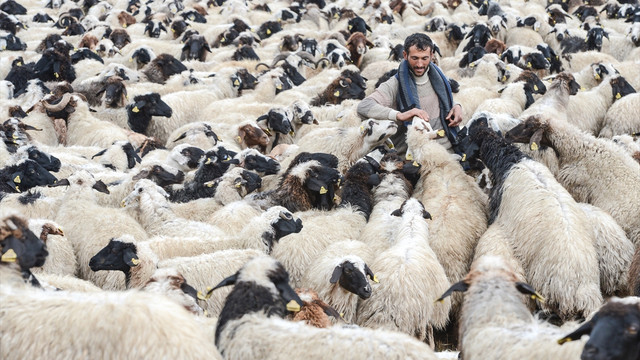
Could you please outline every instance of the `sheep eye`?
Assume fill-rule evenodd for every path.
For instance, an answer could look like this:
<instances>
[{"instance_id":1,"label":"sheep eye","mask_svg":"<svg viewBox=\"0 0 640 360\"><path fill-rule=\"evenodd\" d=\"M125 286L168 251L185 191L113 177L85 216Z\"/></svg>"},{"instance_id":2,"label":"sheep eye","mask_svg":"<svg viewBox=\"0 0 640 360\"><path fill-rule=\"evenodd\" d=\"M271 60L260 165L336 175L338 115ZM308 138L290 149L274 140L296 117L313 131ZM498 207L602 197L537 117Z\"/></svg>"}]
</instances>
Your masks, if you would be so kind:
<instances>
[{"instance_id":1,"label":"sheep eye","mask_svg":"<svg viewBox=\"0 0 640 360\"><path fill-rule=\"evenodd\" d=\"M633 335L637 334L638 330L638 325L629 325L631 326L627 327L626 332L631 335Z\"/></svg>"},{"instance_id":2,"label":"sheep eye","mask_svg":"<svg viewBox=\"0 0 640 360\"><path fill-rule=\"evenodd\" d=\"M137 192L142 193L143 191L143 189L141 188L137 190L139 191Z\"/></svg>"}]
</instances>

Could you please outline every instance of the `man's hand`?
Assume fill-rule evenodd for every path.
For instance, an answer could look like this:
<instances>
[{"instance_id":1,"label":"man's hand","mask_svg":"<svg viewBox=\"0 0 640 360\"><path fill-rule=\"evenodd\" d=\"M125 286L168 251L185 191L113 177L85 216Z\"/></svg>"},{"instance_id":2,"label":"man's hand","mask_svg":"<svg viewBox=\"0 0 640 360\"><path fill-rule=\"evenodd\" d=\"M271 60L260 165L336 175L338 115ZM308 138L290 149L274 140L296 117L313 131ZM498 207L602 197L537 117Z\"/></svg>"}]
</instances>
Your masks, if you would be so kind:
<instances>
[{"instance_id":1,"label":"man's hand","mask_svg":"<svg viewBox=\"0 0 640 360\"><path fill-rule=\"evenodd\" d=\"M456 104L447 115L446 119L449 123L448 126L451 127L455 127L459 125L461 123L462 119L462 109L460 105Z\"/></svg>"},{"instance_id":2,"label":"man's hand","mask_svg":"<svg viewBox=\"0 0 640 360\"><path fill-rule=\"evenodd\" d=\"M418 108L414 108L402 113L398 113L395 118L400 121L407 121L413 119L414 115L428 122L429 120L429 116L426 111L423 110Z\"/></svg>"}]
</instances>

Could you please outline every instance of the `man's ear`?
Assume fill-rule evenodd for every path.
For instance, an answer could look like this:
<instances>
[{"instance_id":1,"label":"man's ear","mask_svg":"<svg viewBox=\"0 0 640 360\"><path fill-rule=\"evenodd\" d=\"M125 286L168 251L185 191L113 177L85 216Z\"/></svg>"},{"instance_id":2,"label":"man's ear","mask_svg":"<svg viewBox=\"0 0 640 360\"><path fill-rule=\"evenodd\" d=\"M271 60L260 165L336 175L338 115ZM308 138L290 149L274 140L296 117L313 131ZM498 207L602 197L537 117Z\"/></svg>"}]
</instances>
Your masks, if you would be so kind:
<instances>
[{"instance_id":1,"label":"man's ear","mask_svg":"<svg viewBox=\"0 0 640 360\"><path fill-rule=\"evenodd\" d=\"M403 52L403 58L406 60L408 60L408 55L406 51L404 49Z\"/></svg>"}]
</instances>

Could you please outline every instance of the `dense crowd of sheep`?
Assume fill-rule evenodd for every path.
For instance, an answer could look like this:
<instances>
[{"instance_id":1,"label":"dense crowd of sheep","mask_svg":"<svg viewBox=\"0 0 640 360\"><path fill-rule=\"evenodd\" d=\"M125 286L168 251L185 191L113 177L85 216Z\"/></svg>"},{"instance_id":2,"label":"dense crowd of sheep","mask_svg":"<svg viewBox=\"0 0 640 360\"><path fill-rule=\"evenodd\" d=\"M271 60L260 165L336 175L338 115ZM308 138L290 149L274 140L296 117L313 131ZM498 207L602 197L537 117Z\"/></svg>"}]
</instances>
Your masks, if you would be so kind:
<instances>
[{"instance_id":1,"label":"dense crowd of sheep","mask_svg":"<svg viewBox=\"0 0 640 360\"><path fill-rule=\"evenodd\" d=\"M4 359L164 358L285 359L375 359L640 359L640 94L640 5L637 0L389 0L151 0L0 0L0 356ZM358 103L398 71L405 37L418 31L428 34L436 45L434 60L446 76L463 113L455 155L437 141L445 135L420 118L402 125L386 119L362 119L357 112ZM405 125L407 154L399 154L389 140Z\"/></svg>"}]
</instances>

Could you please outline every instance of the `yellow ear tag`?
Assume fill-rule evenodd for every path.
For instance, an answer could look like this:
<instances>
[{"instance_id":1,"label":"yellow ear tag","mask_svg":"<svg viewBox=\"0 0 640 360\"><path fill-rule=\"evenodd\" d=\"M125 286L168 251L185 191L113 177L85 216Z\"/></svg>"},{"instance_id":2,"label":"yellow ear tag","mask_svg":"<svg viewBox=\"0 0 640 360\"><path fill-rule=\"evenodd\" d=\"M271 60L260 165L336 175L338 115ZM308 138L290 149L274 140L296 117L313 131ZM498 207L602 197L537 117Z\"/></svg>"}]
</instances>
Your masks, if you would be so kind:
<instances>
[{"instance_id":1,"label":"yellow ear tag","mask_svg":"<svg viewBox=\"0 0 640 360\"><path fill-rule=\"evenodd\" d=\"M175 29L171 28L171 30L174 34L175 33Z\"/></svg>"},{"instance_id":2,"label":"yellow ear tag","mask_svg":"<svg viewBox=\"0 0 640 360\"><path fill-rule=\"evenodd\" d=\"M19 67L22 66L22 62L18 62L16 65Z\"/></svg>"},{"instance_id":3,"label":"yellow ear tag","mask_svg":"<svg viewBox=\"0 0 640 360\"><path fill-rule=\"evenodd\" d=\"M295 134L296 133L292 130L288 133L290 136L294 136Z\"/></svg>"},{"instance_id":4,"label":"yellow ear tag","mask_svg":"<svg viewBox=\"0 0 640 360\"><path fill-rule=\"evenodd\" d=\"M21 183L21 180L19 176L20 175L16 176L13 180L13 182L18 184Z\"/></svg>"},{"instance_id":5,"label":"yellow ear tag","mask_svg":"<svg viewBox=\"0 0 640 360\"><path fill-rule=\"evenodd\" d=\"M14 139L18 139L18 136L14 133L13 135L12 133L12 138Z\"/></svg>"},{"instance_id":6,"label":"yellow ear tag","mask_svg":"<svg viewBox=\"0 0 640 360\"><path fill-rule=\"evenodd\" d=\"M531 150L536 151L540 148L539 147L537 143L533 142L532 144L531 142L530 148Z\"/></svg>"},{"instance_id":7,"label":"yellow ear tag","mask_svg":"<svg viewBox=\"0 0 640 360\"><path fill-rule=\"evenodd\" d=\"M123 26L124 29L125 27L126 29L127 25L125 22L122 26Z\"/></svg>"},{"instance_id":8,"label":"yellow ear tag","mask_svg":"<svg viewBox=\"0 0 640 360\"><path fill-rule=\"evenodd\" d=\"M132 258L131 261L132 262L134 266L136 266L141 262L136 258Z\"/></svg>"},{"instance_id":9,"label":"yellow ear tag","mask_svg":"<svg viewBox=\"0 0 640 360\"><path fill-rule=\"evenodd\" d=\"M409 161L414 161L414 159L411 153L407 153L405 157L406 160Z\"/></svg>"},{"instance_id":10,"label":"yellow ear tag","mask_svg":"<svg viewBox=\"0 0 640 360\"><path fill-rule=\"evenodd\" d=\"M0 261L5 262L15 262L17 259L17 255L13 249L10 249L6 252L4 253L0 259Z\"/></svg>"},{"instance_id":11,"label":"yellow ear tag","mask_svg":"<svg viewBox=\"0 0 640 360\"><path fill-rule=\"evenodd\" d=\"M475 63L470 63L469 66L471 68L475 67Z\"/></svg>"},{"instance_id":12,"label":"yellow ear tag","mask_svg":"<svg viewBox=\"0 0 640 360\"><path fill-rule=\"evenodd\" d=\"M15 188L16 191L20 192L22 191L18 188L20 187L16 185Z\"/></svg>"},{"instance_id":13,"label":"yellow ear tag","mask_svg":"<svg viewBox=\"0 0 640 360\"><path fill-rule=\"evenodd\" d=\"M205 294L199 291L197 293L197 298L204 301L209 299L211 295L211 293L212 287L209 287L209 285L206 289Z\"/></svg>"},{"instance_id":14,"label":"yellow ear tag","mask_svg":"<svg viewBox=\"0 0 640 360\"><path fill-rule=\"evenodd\" d=\"M340 201L340 197L339 199L338 195L334 195L333 201L335 202L333 203L338 203Z\"/></svg>"},{"instance_id":15,"label":"yellow ear tag","mask_svg":"<svg viewBox=\"0 0 640 360\"><path fill-rule=\"evenodd\" d=\"M239 183L234 186L237 188L241 188L241 184Z\"/></svg>"},{"instance_id":16,"label":"yellow ear tag","mask_svg":"<svg viewBox=\"0 0 640 360\"><path fill-rule=\"evenodd\" d=\"M270 130L268 129L263 129L264 132L269 136L271 136L272 135Z\"/></svg>"},{"instance_id":17,"label":"yellow ear tag","mask_svg":"<svg viewBox=\"0 0 640 360\"><path fill-rule=\"evenodd\" d=\"M221 43L225 43L226 42L226 38L223 37L221 40Z\"/></svg>"},{"instance_id":18,"label":"yellow ear tag","mask_svg":"<svg viewBox=\"0 0 640 360\"><path fill-rule=\"evenodd\" d=\"M241 143L242 141L242 140L240 136L238 136L235 138L236 142Z\"/></svg>"},{"instance_id":19,"label":"yellow ear tag","mask_svg":"<svg viewBox=\"0 0 640 360\"><path fill-rule=\"evenodd\" d=\"M389 149L394 149L395 147L393 143L388 143L387 146Z\"/></svg>"},{"instance_id":20,"label":"yellow ear tag","mask_svg":"<svg viewBox=\"0 0 640 360\"><path fill-rule=\"evenodd\" d=\"M377 275L374 275L373 280L375 283L379 283L379 281Z\"/></svg>"},{"instance_id":21,"label":"yellow ear tag","mask_svg":"<svg viewBox=\"0 0 640 360\"><path fill-rule=\"evenodd\" d=\"M531 68L532 66L531 62L528 62L527 65L527 67Z\"/></svg>"},{"instance_id":22,"label":"yellow ear tag","mask_svg":"<svg viewBox=\"0 0 640 360\"><path fill-rule=\"evenodd\" d=\"M599 74L595 74L594 77L596 80L600 80L600 78L601 78Z\"/></svg>"},{"instance_id":23,"label":"yellow ear tag","mask_svg":"<svg viewBox=\"0 0 640 360\"><path fill-rule=\"evenodd\" d=\"M212 163L212 159L211 158L207 158L206 163L205 161L205 165L211 164Z\"/></svg>"},{"instance_id":24,"label":"yellow ear tag","mask_svg":"<svg viewBox=\"0 0 640 360\"><path fill-rule=\"evenodd\" d=\"M438 130L437 133L437 135L440 137L444 137L445 135L445 131L441 129L442 130Z\"/></svg>"},{"instance_id":25,"label":"yellow ear tag","mask_svg":"<svg viewBox=\"0 0 640 360\"><path fill-rule=\"evenodd\" d=\"M589 37L585 38L585 42L588 42L588 38Z\"/></svg>"},{"instance_id":26,"label":"yellow ear tag","mask_svg":"<svg viewBox=\"0 0 640 360\"><path fill-rule=\"evenodd\" d=\"M412 166L417 167L421 166L416 162L418 161L413 161Z\"/></svg>"},{"instance_id":27,"label":"yellow ear tag","mask_svg":"<svg viewBox=\"0 0 640 360\"><path fill-rule=\"evenodd\" d=\"M56 71L54 74L55 78L59 78L59 75Z\"/></svg>"},{"instance_id":28,"label":"yellow ear tag","mask_svg":"<svg viewBox=\"0 0 640 360\"><path fill-rule=\"evenodd\" d=\"M266 32L267 35L270 35L271 34L271 30L269 29L267 29Z\"/></svg>"},{"instance_id":29,"label":"yellow ear tag","mask_svg":"<svg viewBox=\"0 0 640 360\"><path fill-rule=\"evenodd\" d=\"M213 183L209 182L210 183L206 183L206 186L209 188L213 187ZM238 185L237 187L239 187Z\"/></svg>"},{"instance_id":30,"label":"yellow ear tag","mask_svg":"<svg viewBox=\"0 0 640 360\"><path fill-rule=\"evenodd\" d=\"M323 186L322 186L319 191L320 194L325 194L329 191Z\"/></svg>"},{"instance_id":31,"label":"yellow ear tag","mask_svg":"<svg viewBox=\"0 0 640 360\"><path fill-rule=\"evenodd\" d=\"M351 25L350 25L348 26L348 30L350 30L354 27Z\"/></svg>"},{"instance_id":32,"label":"yellow ear tag","mask_svg":"<svg viewBox=\"0 0 640 360\"><path fill-rule=\"evenodd\" d=\"M129 58L129 62L133 62L133 58Z\"/></svg>"},{"instance_id":33,"label":"yellow ear tag","mask_svg":"<svg viewBox=\"0 0 640 360\"><path fill-rule=\"evenodd\" d=\"M334 93L333 95L337 97L338 96L340 96L340 91L339 90L335 92Z\"/></svg>"},{"instance_id":34,"label":"yellow ear tag","mask_svg":"<svg viewBox=\"0 0 640 360\"><path fill-rule=\"evenodd\" d=\"M507 80L506 74L505 76L504 74L501 81L504 82L508 81Z\"/></svg>"},{"instance_id":35,"label":"yellow ear tag","mask_svg":"<svg viewBox=\"0 0 640 360\"><path fill-rule=\"evenodd\" d=\"M138 106L134 106L132 110L132 112L137 113L140 111L137 107Z\"/></svg>"},{"instance_id":36,"label":"yellow ear tag","mask_svg":"<svg viewBox=\"0 0 640 360\"><path fill-rule=\"evenodd\" d=\"M453 5L455 7L456 7L460 4L458 2L454 2Z\"/></svg>"},{"instance_id":37,"label":"yellow ear tag","mask_svg":"<svg viewBox=\"0 0 640 360\"><path fill-rule=\"evenodd\" d=\"M462 162L466 161L466 153L463 153L461 160Z\"/></svg>"},{"instance_id":38,"label":"yellow ear tag","mask_svg":"<svg viewBox=\"0 0 640 360\"><path fill-rule=\"evenodd\" d=\"M283 88L281 84L277 84L279 85L276 85L276 89L278 90L282 90L282 88Z\"/></svg>"},{"instance_id":39,"label":"yellow ear tag","mask_svg":"<svg viewBox=\"0 0 640 360\"><path fill-rule=\"evenodd\" d=\"M566 338L564 338L557 340L557 342L560 346L561 345L565 343L570 342L573 340L569 338L564 337Z\"/></svg>"},{"instance_id":40,"label":"yellow ear tag","mask_svg":"<svg viewBox=\"0 0 640 360\"><path fill-rule=\"evenodd\" d=\"M288 304L287 302L286 309L289 311L296 312L300 311L300 306L295 300L291 300Z\"/></svg>"},{"instance_id":41,"label":"yellow ear tag","mask_svg":"<svg viewBox=\"0 0 640 360\"><path fill-rule=\"evenodd\" d=\"M6 50L6 46L4 44L2 47L2 50Z\"/></svg>"},{"instance_id":42,"label":"yellow ear tag","mask_svg":"<svg viewBox=\"0 0 640 360\"><path fill-rule=\"evenodd\" d=\"M622 97L620 93L617 93L615 97L616 99L620 99Z\"/></svg>"},{"instance_id":43,"label":"yellow ear tag","mask_svg":"<svg viewBox=\"0 0 640 360\"><path fill-rule=\"evenodd\" d=\"M538 85L534 85L534 91L538 91L539 90L537 86Z\"/></svg>"},{"instance_id":44,"label":"yellow ear tag","mask_svg":"<svg viewBox=\"0 0 640 360\"><path fill-rule=\"evenodd\" d=\"M239 86L240 84L238 79L236 79L233 84L236 86Z\"/></svg>"},{"instance_id":45,"label":"yellow ear tag","mask_svg":"<svg viewBox=\"0 0 640 360\"><path fill-rule=\"evenodd\" d=\"M583 86L582 88L581 86L580 91L585 91L586 90Z\"/></svg>"},{"instance_id":46,"label":"yellow ear tag","mask_svg":"<svg viewBox=\"0 0 640 360\"><path fill-rule=\"evenodd\" d=\"M124 207L122 208L126 207L126 204L124 200L122 201L121 201L120 205L122 206L120 207Z\"/></svg>"}]
</instances>

